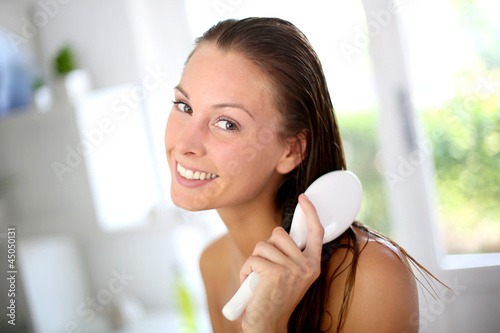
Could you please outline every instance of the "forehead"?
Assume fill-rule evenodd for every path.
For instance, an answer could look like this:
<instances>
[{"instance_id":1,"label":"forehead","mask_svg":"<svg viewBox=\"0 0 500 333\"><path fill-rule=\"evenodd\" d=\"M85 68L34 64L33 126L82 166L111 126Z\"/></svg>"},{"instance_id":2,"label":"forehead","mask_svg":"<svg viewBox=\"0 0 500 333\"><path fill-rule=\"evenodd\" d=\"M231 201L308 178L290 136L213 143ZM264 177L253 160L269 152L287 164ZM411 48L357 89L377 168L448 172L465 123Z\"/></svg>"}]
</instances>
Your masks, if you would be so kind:
<instances>
[{"instance_id":1,"label":"forehead","mask_svg":"<svg viewBox=\"0 0 500 333\"><path fill-rule=\"evenodd\" d=\"M198 102L215 104L222 103L238 103L244 105L254 112L261 110L275 111L270 81L266 73L249 59L234 51L222 51L210 42L199 47L193 54L186 65L179 85L185 90L190 101L194 103Z\"/></svg>"}]
</instances>

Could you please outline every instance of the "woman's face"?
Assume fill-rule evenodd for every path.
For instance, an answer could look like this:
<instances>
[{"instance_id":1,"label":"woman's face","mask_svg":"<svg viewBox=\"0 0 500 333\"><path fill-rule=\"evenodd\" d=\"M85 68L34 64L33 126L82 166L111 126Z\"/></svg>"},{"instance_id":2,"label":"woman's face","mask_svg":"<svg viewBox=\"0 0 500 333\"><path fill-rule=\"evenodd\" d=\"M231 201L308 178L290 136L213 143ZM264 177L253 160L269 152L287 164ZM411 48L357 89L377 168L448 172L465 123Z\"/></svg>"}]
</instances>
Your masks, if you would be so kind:
<instances>
[{"instance_id":1,"label":"woman's face","mask_svg":"<svg viewBox=\"0 0 500 333\"><path fill-rule=\"evenodd\" d=\"M283 164L288 151L278 138L278 129L281 123L279 113L274 107L268 80L260 68L237 53L221 51L211 44L205 44L197 49L186 66L179 84L175 90L175 102L167 123L165 139L167 157L172 177L171 196L175 204L187 210L196 210L218 208L273 200L283 172Z\"/></svg>"}]
</instances>

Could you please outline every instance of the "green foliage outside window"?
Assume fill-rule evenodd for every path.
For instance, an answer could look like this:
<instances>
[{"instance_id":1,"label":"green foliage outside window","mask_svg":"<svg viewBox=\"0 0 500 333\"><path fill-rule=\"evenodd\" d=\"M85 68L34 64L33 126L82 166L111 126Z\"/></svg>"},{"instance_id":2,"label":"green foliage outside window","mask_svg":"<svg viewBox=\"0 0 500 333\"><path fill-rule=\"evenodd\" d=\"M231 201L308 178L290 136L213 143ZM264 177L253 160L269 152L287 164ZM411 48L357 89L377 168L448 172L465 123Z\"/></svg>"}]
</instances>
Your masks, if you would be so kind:
<instances>
[{"instance_id":1,"label":"green foliage outside window","mask_svg":"<svg viewBox=\"0 0 500 333\"><path fill-rule=\"evenodd\" d=\"M361 210L358 216L357 220L389 236L390 236L390 226L387 214L383 181L381 173L377 171L375 162L378 150L378 139L376 130L377 114L372 111L370 112L343 114L339 115L339 121L344 148L347 161L347 169L353 172L358 176L362 183L363 189L363 200Z\"/></svg>"},{"instance_id":2,"label":"green foliage outside window","mask_svg":"<svg viewBox=\"0 0 500 333\"><path fill-rule=\"evenodd\" d=\"M500 252L500 87L494 88L497 82L494 73L486 76L477 76L473 75L463 76L459 82L464 91L459 91L454 99L450 101L446 108L439 110L430 110L423 113L422 118L429 137L433 145L433 151L440 205L440 216L442 233L445 237L448 253L473 253Z\"/></svg>"},{"instance_id":3,"label":"green foliage outside window","mask_svg":"<svg viewBox=\"0 0 500 333\"><path fill-rule=\"evenodd\" d=\"M500 39L498 33L500 26L495 16L485 10L478 1L464 0L449 0L459 19L459 30L473 42L469 62L457 71L455 97L439 108L418 111L424 133L431 143L437 190L439 200L436 204L439 225L448 254L500 252L500 56ZM345 146L349 169L358 174L363 184L364 194L362 209L358 219L370 226L390 236L390 229L384 196L383 177L376 167L376 158L378 150L377 121L377 111L370 111L362 113L339 114L339 121Z\"/></svg>"},{"instance_id":4,"label":"green foliage outside window","mask_svg":"<svg viewBox=\"0 0 500 333\"><path fill-rule=\"evenodd\" d=\"M495 72L485 77L463 76L460 82L465 91L458 92L456 97L443 109L424 111L420 113L427 137L431 142L437 189L439 201L436 205L441 232L444 237L448 253L475 253L500 252L500 87L495 91L492 87L499 86L494 83L500 81L500 71L497 80ZM364 194L362 208L358 220L390 236L390 226L387 213L382 174L376 168L378 141L376 130L377 116L375 112L340 114L339 121L349 170L355 172L362 181Z\"/></svg>"}]
</instances>

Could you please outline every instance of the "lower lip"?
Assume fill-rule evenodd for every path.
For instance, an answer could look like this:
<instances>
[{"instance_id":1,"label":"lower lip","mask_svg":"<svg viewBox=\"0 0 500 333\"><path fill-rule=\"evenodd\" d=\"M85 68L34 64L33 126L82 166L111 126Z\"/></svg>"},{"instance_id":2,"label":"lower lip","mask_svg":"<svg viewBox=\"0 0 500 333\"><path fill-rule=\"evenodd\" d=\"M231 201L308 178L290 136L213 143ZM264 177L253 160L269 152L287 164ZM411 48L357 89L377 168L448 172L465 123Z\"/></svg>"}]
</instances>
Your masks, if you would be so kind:
<instances>
[{"instance_id":1,"label":"lower lip","mask_svg":"<svg viewBox=\"0 0 500 333\"><path fill-rule=\"evenodd\" d=\"M177 162L176 164L175 176L177 183L178 183L183 186L191 188L195 188L206 184L213 181L219 177L202 180L190 180L183 177L180 174L177 170Z\"/></svg>"}]
</instances>

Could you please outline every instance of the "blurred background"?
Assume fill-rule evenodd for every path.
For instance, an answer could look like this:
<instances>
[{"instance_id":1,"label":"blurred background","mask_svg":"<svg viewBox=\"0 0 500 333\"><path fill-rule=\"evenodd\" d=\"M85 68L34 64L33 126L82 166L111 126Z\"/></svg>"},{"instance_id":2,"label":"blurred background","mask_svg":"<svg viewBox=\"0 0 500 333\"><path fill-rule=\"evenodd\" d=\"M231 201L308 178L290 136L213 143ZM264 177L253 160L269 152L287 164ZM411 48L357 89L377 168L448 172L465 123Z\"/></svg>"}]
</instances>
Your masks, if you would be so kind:
<instances>
[{"instance_id":1,"label":"blurred background","mask_svg":"<svg viewBox=\"0 0 500 333\"><path fill-rule=\"evenodd\" d=\"M363 1L159 0L0 0L0 271L1 332L211 332L202 281L198 269L198 257L205 246L226 231L215 211L191 213L175 207L169 197L170 176L165 157L163 136L175 86L195 38L221 19L271 15L291 21L307 35L322 61L342 134L349 169L359 175L365 191L359 220L393 238L456 292L437 291L441 298L421 297L420 317L410 319L420 324L420 332L500 332L500 49L500 6L496 0L367 0ZM15 327L9 305L15 299Z\"/></svg>"}]
</instances>

